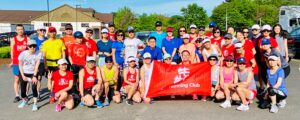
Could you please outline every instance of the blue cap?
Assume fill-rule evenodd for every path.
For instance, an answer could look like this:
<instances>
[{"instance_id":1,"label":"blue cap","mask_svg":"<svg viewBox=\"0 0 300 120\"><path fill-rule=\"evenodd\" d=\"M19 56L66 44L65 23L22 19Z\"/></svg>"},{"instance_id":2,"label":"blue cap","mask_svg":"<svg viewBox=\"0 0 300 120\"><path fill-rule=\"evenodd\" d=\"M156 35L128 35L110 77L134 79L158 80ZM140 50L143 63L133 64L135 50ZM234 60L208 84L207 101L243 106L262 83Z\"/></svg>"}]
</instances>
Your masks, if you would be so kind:
<instances>
[{"instance_id":1,"label":"blue cap","mask_svg":"<svg viewBox=\"0 0 300 120\"><path fill-rule=\"evenodd\" d=\"M243 57L241 57L237 59L237 63L246 63L246 59Z\"/></svg>"},{"instance_id":2,"label":"blue cap","mask_svg":"<svg viewBox=\"0 0 300 120\"><path fill-rule=\"evenodd\" d=\"M261 45L266 45L271 44L270 41L270 39L263 39L261 43Z\"/></svg>"},{"instance_id":3,"label":"blue cap","mask_svg":"<svg viewBox=\"0 0 300 120\"><path fill-rule=\"evenodd\" d=\"M127 32L134 32L134 28L131 26L130 25L127 29Z\"/></svg>"},{"instance_id":4,"label":"blue cap","mask_svg":"<svg viewBox=\"0 0 300 120\"><path fill-rule=\"evenodd\" d=\"M214 22L210 22L209 25L209 27L216 27L216 23Z\"/></svg>"},{"instance_id":5,"label":"blue cap","mask_svg":"<svg viewBox=\"0 0 300 120\"><path fill-rule=\"evenodd\" d=\"M77 38L83 38L83 33L79 31L77 31L74 33L74 37Z\"/></svg>"}]
</instances>

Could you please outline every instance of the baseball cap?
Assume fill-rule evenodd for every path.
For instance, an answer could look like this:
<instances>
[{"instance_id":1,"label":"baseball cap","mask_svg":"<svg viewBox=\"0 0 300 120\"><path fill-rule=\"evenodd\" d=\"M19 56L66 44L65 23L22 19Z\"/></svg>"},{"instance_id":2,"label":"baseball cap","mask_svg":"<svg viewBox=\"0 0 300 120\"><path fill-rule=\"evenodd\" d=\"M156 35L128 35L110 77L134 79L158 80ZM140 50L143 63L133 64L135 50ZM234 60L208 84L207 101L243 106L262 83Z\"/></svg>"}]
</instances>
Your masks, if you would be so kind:
<instances>
[{"instance_id":1,"label":"baseball cap","mask_svg":"<svg viewBox=\"0 0 300 120\"><path fill-rule=\"evenodd\" d=\"M86 29L86 33L88 31L92 31L93 33L93 29L89 27Z\"/></svg>"},{"instance_id":2,"label":"baseball cap","mask_svg":"<svg viewBox=\"0 0 300 120\"><path fill-rule=\"evenodd\" d=\"M266 45L271 44L269 39L263 39L261 43L261 45Z\"/></svg>"},{"instance_id":3,"label":"baseball cap","mask_svg":"<svg viewBox=\"0 0 300 120\"><path fill-rule=\"evenodd\" d=\"M40 29L46 30L46 27L42 26L41 26L36 29L38 30L42 30Z\"/></svg>"},{"instance_id":4,"label":"baseball cap","mask_svg":"<svg viewBox=\"0 0 300 120\"><path fill-rule=\"evenodd\" d=\"M243 57L241 57L237 59L237 63L246 63L246 59Z\"/></svg>"},{"instance_id":5,"label":"baseball cap","mask_svg":"<svg viewBox=\"0 0 300 120\"><path fill-rule=\"evenodd\" d=\"M259 31L260 27L258 24L254 24L252 27L252 29L258 29Z\"/></svg>"},{"instance_id":6,"label":"baseball cap","mask_svg":"<svg viewBox=\"0 0 300 120\"><path fill-rule=\"evenodd\" d=\"M28 46L32 45L36 45L37 44L35 40L31 39L28 41Z\"/></svg>"},{"instance_id":7,"label":"baseball cap","mask_svg":"<svg viewBox=\"0 0 300 120\"><path fill-rule=\"evenodd\" d=\"M169 32L173 32L173 28L171 27L167 27L166 31Z\"/></svg>"},{"instance_id":8,"label":"baseball cap","mask_svg":"<svg viewBox=\"0 0 300 120\"><path fill-rule=\"evenodd\" d=\"M234 44L234 47L237 48L242 48L243 46L243 44L241 43L238 43Z\"/></svg>"},{"instance_id":9,"label":"baseball cap","mask_svg":"<svg viewBox=\"0 0 300 120\"><path fill-rule=\"evenodd\" d=\"M223 37L229 39L233 39L232 34L228 33Z\"/></svg>"},{"instance_id":10,"label":"baseball cap","mask_svg":"<svg viewBox=\"0 0 300 120\"><path fill-rule=\"evenodd\" d=\"M87 62L95 62L96 61L94 57L88 56L86 59Z\"/></svg>"},{"instance_id":11,"label":"baseball cap","mask_svg":"<svg viewBox=\"0 0 300 120\"><path fill-rule=\"evenodd\" d=\"M108 27L114 27L114 23L110 22L108 25Z\"/></svg>"},{"instance_id":12,"label":"baseball cap","mask_svg":"<svg viewBox=\"0 0 300 120\"><path fill-rule=\"evenodd\" d=\"M203 40L205 40L201 38L197 38L195 42L198 43L202 43Z\"/></svg>"},{"instance_id":13,"label":"baseball cap","mask_svg":"<svg viewBox=\"0 0 300 120\"><path fill-rule=\"evenodd\" d=\"M105 28L101 30L101 33L108 33L108 30Z\"/></svg>"},{"instance_id":14,"label":"baseball cap","mask_svg":"<svg viewBox=\"0 0 300 120\"><path fill-rule=\"evenodd\" d=\"M129 58L128 56L127 62L136 61L136 58L132 56L130 56Z\"/></svg>"},{"instance_id":15,"label":"baseball cap","mask_svg":"<svg viewBox=\"0 0 300 120\"><path fill-rule=\"evenodd\" d=\"M52 26L51 25L48 29L48 32L57 32L56 28Z\"/></svg>"},{"instance_id":16,"label":"baseball cap","mask_svg":"<svg viewBox=\"0 0 300 120\"><path fill-rule=\"evenodd\" d=\"M189 34L185 34L181 37L184 39L185 38L189 39L190 38Z\"/></svg>"},{"instance_id":17,"label":"baseball cap","mask_svg":"<svg viewBox=\"0 0 300 120\"><path fill-rule=\"evenodd\" d=\"M109 57L105 57L105 63L112 63L113 61L112 57L110 55Z\"/></svg>"},{"instance_id":18,"label":"baseball cap","mask_svg":"<svg viewBox=\"0 0 300 120\"><path fill-rule=\"evenodd\" d=\"M127 32L134 32L134 28L131 26L130 25L127 29Z\"/></svg>"},{"instance_id":19,"label":"baseball cap","mask_svg":"<svg viewBox=\"0 0 300 120\"><path fill-rule=\"evenodd\" d=\"M193 25L190 25L190 29L197 29L197 26L195 24L191 24Z\"/></svg>"},{"instance_id":20,"label":"baseball cap","mask_svg":"<svg viewBox=\"0 0 300 120\"><path fill-rule=\"evenodd\" d=\"M233 56L231 55L227 56L226 55L225 60L235 60Z\"/></svg>"},{"instance_id":21,"label":"baseball cap","mask_svg":"<svg viewBox=\"0 0 300 120\"><path fill-rule=\"evenodd\" d=\"M210 39L206 38L202 41L202 45L203 44L207 42L210 42Z\"/></svg>"},{"instance_id":22,"label":"baseball cap","mask_svg":"<svg viewBox=\"0 0 300 120\"><path fill-rule=\"evenodd\" d=\"M205 30L205 26L199 26L199 28L198 26L199 30Z\"/></svg>"},{"instance_id":23,"label":"baseball cap","mask_svg":"<svg viewBox=\"0 0 300 120\"><path fill-rule=\"evenodd\" d=\"M209 25L209 27L216 27L216 23L214 22L210 22Z\"/></svg>"},{"instance_id":24,"label":"baseball cap","mask_svg":"<svg viewBox=\"0 0 300 120\"><path fill-rule=\"evenodd\" d=\"M268 31L272 30L272 27L270 25L266 24L267 25L263 25L262 30L265 31L263 30L268 30Z\"/></svg>"},{"instance_id":25,"label":"baseball cap","mask_svg":"<svg viewBox=\"0 0 300 120\"><path fill-rule=\"evenodd\" d=\"M146 59L147 58L151 58L151 54L148 52L147 52L143 54L143 58Z\"/></svg>"},{"instance_id":26,"label":"baseball cap","mask_svg":"<svg viewBox=\"0 0 300 120\"><path fill-rule=\"evenodd\" d=\"M162 22L161 21L157 21L155 24L156 28L158 26L162 26Z\"/></svg>"},{"instance_id":27,"label":"baseball cap","mask_svg":"<svg viewBox=\"0 0 300 120\"><path fill-rule=\"evenodd\" d=\"M275 55L270 55L268 58L268 60L278 60L278 57Z\"/></svg>"},{"instance_id":28,"label":"baseball cap","mask_svg":"<svg viewBox=\"0 0 300 120\"><path fill-rule=\"evenodd\" d=\"M215 58L217 60L218 60L218 56L215 54L211 54L208 58L208 59Z\"/></svg>"},{"instance_id":29,"label":"baseball cap","mask_svg":"<svg viewBox=\"0 0 300 120\"><path fill-rule=\"evenodd\" d=\"M60 65L64 64L68 64L67 60L62 58L63 59L59 59L57 63Z\"/></svg>"},{"instance_id":30,"label":"baseball cap","mask_svg":"<svg viewBox=\"0 0 300 120\"><path fill-rule=\"evenodd\" d=\"M73 26L70 24L66 24L65 27L65 29L73 29Z\"/></svg>"},{"instance_id":31,"label":"baseball cap","mask_svg":"<svg viewBox=\"0 0 300 120\"><path fill-rule=\"evenodd\" d=\"M164 54L163 58L164 60L168 58L171 58L171 55L167 53L165 54Z\"/></svg>"}]
</instances>

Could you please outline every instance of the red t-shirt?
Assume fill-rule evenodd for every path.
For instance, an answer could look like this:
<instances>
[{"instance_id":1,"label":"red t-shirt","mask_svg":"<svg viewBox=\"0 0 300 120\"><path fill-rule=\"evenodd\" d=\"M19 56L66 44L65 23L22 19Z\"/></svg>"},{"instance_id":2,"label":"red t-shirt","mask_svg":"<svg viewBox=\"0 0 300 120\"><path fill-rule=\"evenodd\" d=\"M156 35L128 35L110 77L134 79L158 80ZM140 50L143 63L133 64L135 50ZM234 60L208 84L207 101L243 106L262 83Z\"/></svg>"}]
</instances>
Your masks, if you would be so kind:
<instances>
[{"instance_id":1,"label":"red t-shirt","mask_svg":"<svg viewBox=\"0 0 300 120\"><path fill-rule=\"evenodd\" d=\"M28 43L27 36L24 36L24 39L21 41L17 40L17 37L16 36L13 38L15 43L13 47L13 64L17 64L19 63L18 58L21 52L24 52L22 51L26 50L27 46L27 41Z\"/></svg>"},{"instance_id":2,"label":"red t-shirt","mask_svg":"<svg viewBox=\"0 0 300 120\"><path fill-rule=\"evenodd\" d=\"M253 58L255 60L254 56L251 50L245 50L245 52L243 56L239 54L235 54L235 56L236 60L241 57L244 57L246 60L246 67L251 67L252 66L251 61ZM258 73L258 68L257 63L253 69L253 73L256 74Z\"/></svg>"},{"instance_id":3,"label":"red t-shirt","mask_svg":"<svg viewBox=\"0 0 300 120\"><path fill-rule=\"evenodd\" d=\"M114 43L115 39L115 33L108 33L108 37L110 41L111 39Z\"/></svg>"},{"instance_id":4,"label":"red t-shirt","mask_svg":"<svg viewBox=\"0 0 300 120\"><path fill-rule=\"evenodd\" d=\"M224 57L226 57L230 55L234 56L232 55L234 55L235 48L233 44L232 43L230 47L228 47L224 45L223 46L221 50L222 50L222 53Z\"/></svg>"},{"instance_id":5,"label":"red t-shirt","mask_svg":"<svg viewBox=\"0 0 300 120\"><path fill-rule=\"evenodd\" d=\"M252 41L251 41L248 39L246 39L244 45L244 49L247 50L251 50L251 52L254 47Z\"/></svg>"},{"instance_id":6,"label":"red t-shirt","mask_svg":"<svg viewBox=\"0 0 300 120\"><path fill-rule=\"evenodd\" d=\"M199 36L195 33L196 35L194 38L192 34L190 34L190 36L189 40L192 41Z\"/></svg>"},{"instance_id":7,"label":"red t-shirt","mask_svg":"<svg viewBox=\"0 0 300 120\"><path fill-rule=\"evenodd\" d=\"M92 39L91 38L89 39L84 39L84 42L87 47L89 52L87 53L89 53L88 56L92 56L94 51L97 53L98 50L96 42Z\"/></svg>"},{"instance_id":8,"label":"red t-shirt","mask_svg":"<svg viewBox=\"0 0 300 120\"><path fill-rule=\"evenodd\" d=\"M97 76L96 69L95 67L92 74L91 72L91 74L87 72L86 67L84 69L83 84L84 89L88 89L93 87L95 84Z\"/></svg>"},{"instance_id":9,"label":"red t-shirt","mask_svg":"<svg viewBox=\"0 0 300 120\"><path fill-rule=\"evenodd\" d=\"M69 86L69 82L72 81L73 81L73 73L69 71L66 71L66 73L63 77L59 72L60 71L55 71L54 73L53 71L52 77L53 75L52 80L54 83L53 87L53 91L54 93L59 92L59 91L64 89L68 87Z\"/></svg>"},{"instance_id":10,"label":"red t-shirt","mask_svg":"<svg viewBox=\"0 0 300 120\"><path fill-rule=\"evenodd\" d=\"M223 37L220 37L218 40L214 38L209 39L211 40L211 44L217 45L220 49L221 48L222 40L223 42Z\"/></svg>"},{"instance_id":11,"label":"red t-shirt","mask_svg":"<svg viewBox=\"0 0 300 120\"><path fill-rule=\"evenodd\" d=\"M88 54L89 53L88 50L87 46L84 44L79 44L75 43L75 44L70 45L70 48L68 52L69 52L69 56L72 58L73 64L80 65L84 66L86 63L86 57Z\"/></svg>"},{"instance_id":12,"label":"red t-shirt","mask_svg":"<svg viewBox=\"0 0 300 120\"><path fill-rule=\"evenodd\" d=\"M213 35L212 32L207 32L205 36L209 37L207 38L212 38Z\"/></svg>"},{"instance_id":13,"label":"red t-shirt","mask_svg":"<svg viewBox=\"0 0 300 120\"><path fill-rule=\"evenodd\" d=\"M60 39L63 41L66 48L66 51L70 51L68 50L72 44L75 44L75 40L74 36L70 35L65 35L67 36L64 36ZM68 52L66 52L66 55L68 55Z\"/></svg>"}]
</instances>

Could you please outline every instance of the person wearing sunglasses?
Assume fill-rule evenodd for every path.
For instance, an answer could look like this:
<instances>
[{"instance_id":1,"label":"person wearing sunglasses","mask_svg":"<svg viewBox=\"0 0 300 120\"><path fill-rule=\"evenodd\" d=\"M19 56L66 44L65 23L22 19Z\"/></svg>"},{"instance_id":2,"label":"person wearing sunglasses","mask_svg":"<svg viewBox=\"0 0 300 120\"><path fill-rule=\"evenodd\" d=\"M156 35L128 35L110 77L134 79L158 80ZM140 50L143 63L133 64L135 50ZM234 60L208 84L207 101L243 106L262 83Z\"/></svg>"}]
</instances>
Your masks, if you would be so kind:
<instances>
[{"instance_id":1,"label":"person wearing sunglasses","mask_svg":"<svg viewBox=\"0 0 300 120\"><path fill-rule=\"evenodd\" d=\"M249 36L249 29L245 27L242 29L244 37L247 41L249 39L250 41ZM253 43L252 42L252 44L253 44Z\"/></svg>"},{"instance_id":2,"label":"person wearing sunglasses","mask_svg":"<svg viewBox=\"0 0 300 120\"><path fill-rule=\"evenodd\" d=\"M149 39L151 37L155 37L157 42L156 45L157 47L162 48L162 41L165 37L166 39L167 34L162 30L162 25L163 25L161 21L157 21L155 24L156 31L155 32L151 32L149 36Z\"/></svg>"},{"instance_id":3,"label":"person wearing sunglasses","mask_svg":"<svg viewBox=\"0 0 300 120\"><path fill-rule=\"evenodd\" d=\"M255 60L256 60L258 64L262 62L261 59L261 55L260 51L259 46L258 44L261 44L257 42L259 41L258 40L262 38L263 36L260 31L261 27L257 24L256 24L252 26L251 30L253 35L250 37L250 39L252 42L256 52L255 56ZM258 91L260 91L259 89Z\"/></svg>"},{"instance_id":4,"label":"person wearing sunglasses","mask_svg":"<svg viewBox=\"0 0 300 120\"><path fill-rule=\"evenodd\" d=\"M262 38L258 40L258 44L260 49L260 52L263 53L263 50L261 44L260 44L263 39L269 39L271 44L271 47L279 50L278 44L276 40L272 37L270 35L272 31L272 27L269 25L267 24L262 27L263 38Z\"/></svg>"},{"instance_id":5,"label":"person wearing sunglasses","mask_svg":"<svg viewBox=\"0 0 300 120\"><path fill-rule=\"evenodd\" d=\"M224 41L222 36L221 35L221 29L217 27L215 28L214 28L212 32L213 32L213 38L211 38L211 44L213 44L220 48L221 48L222 45L224 45Z\"/></svg>"},{"instance_id":6,"label":"person wearing sunglasses","mask_svg":"<svg viewBox=\"0 0 300 120\"><path fill-rule=\"evenodd\" d=\"M198 29L196 25L195 24L191 24L193 25L190 25L190 34L189 32L190 38L189 37L190 41L195 41L198 37L197 30ZM191 43L192 43L193 42L191 42Z\"/></svg>"},{"instance_id":7,"label":"person wearing sunglasses","mask_svg":"<svg viewBox=\"0 0 300 120\"><path fill-rule=\"evenodd\" d=\"M178 63L180 62L180 58L178 52L179 47L182 45L182 39L180 38L174 38L173 33L173 29L172 27L168 27L167 30L167 37L163 39L162 44L162 48L163 54L167 54L171 55L171 61Z\"/></svg>"},{"instance_id":8,"label":"person wearing sunglasses","mask_svg":"<svg viewBox=\"0 0 300 120\"><path fill-rule=\"evenodd\" d=\"M108 30L105 28L101 30L101 36L102 36L100 40L97 42L98 52L99 57L98 61L98 65L99 67L103 67L105 64L105 57L108 57L112 55L111 52L112 52L111 48L112 50L112 43L113 43L110 39L109 41L108 34Z\"/></svg>"},{"instance_id":9,"label":"person wearing sunglasses","mask_svg":"<svg viewBox=\"0 0 300 120\"><path fill-rule=\"evenodd\" d=\"M183 35L187 33L187 31L185 27L184 26L180 26L182 27L179 27L178 32L178 38L182 38Z\"/></svg>"},{"instance_id":10,"label":"person wearing sunglasses","mask_svg":"<svg viewBox=\"0 0 300 120\"><path fill-rule=\"evenodd\" d=\"M202 41L205 40L201 38L197 38L196 42L195 40L196 47L196 51L195 52L197 57L195 58L197 58L199 62L204 62L203 53L202 54L203 46Z\"/></svg>"},{"instance_id":11,"label":"person wearing sunglasses","mask_svg":"<svg viewBox=\"0 0 300 120\"><path fill-rule=\"evenodd\" d=\"M125 32L122 30L117 30L115 34L115 40L112 45L112 56L114 64L115 65L119 68L121 68L118 70L122 70L124 62L124 51L125 47L124 43L125 37Z\"/></svg>"},{"instance_id":12,"label":"person wearing sunglasses","mask_svg":"<svg viewBox=\"0 0 300 120\"><path fill-rule=\"evenodd\" d=\"M135 67L137 66L136 64L137 58L131 56L127 59L128 65L129 66L125 68L123 73L124 79L121 90L122 93L123 91L126 95L126 104L131 105L133 105L133 101L140 103L142 100L140 92L138 91L139 81L139 70Z\"/></svg>"},{"instance_id":13,"label":"person wearing sunglasses","mask_svg":"<svg viewBox=\"0 0 300 120\"><path fill-rule=\"evenodd\" d=\"M220 73L220 88L221 88L216 94L216 99L221 100L225 98L225 100L221 105L220 103L220 107L224 108L228 108L231 107L231 96L234 92L234 87L233 89L232 85L238 82L237 79L237 73L234 65L235 61L234 57L230 55L225 57L225 63L224 67L221 68Z\"/></svg>"},{"instance_id":14,"label":"person wearing sunglasses","mask_svg":"<svg viewBox=\"0 0 300 120\"><path fill-rule=\"evenodd\" d=\"M199 26L198 29L199 27L198 38L202 38L202 39L206 38L205 31L205 26Z\"/></svg>"},{"instance_id":15,"label":"person wearing sunglasses","mask_svg":"<svg viewBox=\"0 0 300 120\"><path fill-rule=\"evenodd\" d=\"M248 50L250 53L251 51L254 56L256 53L256 51L254 47L252 42L249 40L245 39L245 38L242 31L237 31L236 34L237 38L237 42L239 42L243 44L245 51L246 49L248 53Z\"/></svg>"},{"instance_id":16,"label":"person wearing sunglasses","mask_svg":"<svg viewBox=\"0 0 300 120\"><path fill-rule=\"evenodd\" d=\"M236 89L236 93L233 94L232 99L232 100L237 101L241 101L241 103L237 108L237 110L242 111L248 111L249 109L249 104L253 102L253 101L256 97L257 93L255 81L254 79L252 70L247 67L247 60L243 57L241 57L237 59L237 73L238 83L233 84L232 87ZM239 96L236 96L237 95Z\"/></svg>"},{"instance_id":17,"label":"person wearing sunglasses","mask_svg":"<svg viewBox=\"0 0 300 120\"><path fill-rule=\"evenodd\" d=\"M89 52L87 53L89 53L88 56L91 56L95 58L95 59L97 58L97 54L98 50L97 45L94 39L92 38L93 34L93 29L91 28L87 28L85 32L85 36L83 40L83 44L84 42L87 47Z\"/></svg>"},{"instance_id":18,"label":"person wearing sunglasses","mask_svg":"<svg viewBox=\"0 0 300 120\"><path fill-rule=\"evenodd\" d=\"M66 51L69 51L68 50L72 43L73 44L75 43L75 39L73 35L73 28L72 24L69 24L69 23L65 25L65 28L64 33L65 33L63 37L61 37L61 39L63 42L66 48ZM66 52L66 59L69 63L68 53L69 52ZM70 68L70 66L68 66L68 71Z\"/></svg>"},{"instance_id":19,"label":"person wearing sunglasses","mask_svg":"<svg viewBox=\"0 0 300 120\"><path fill-rule=\"evenodd\" d=\"M73 74L71 71L67 70L68 63L65 59L62 59L58 60L58 68L60 69L54 72L49 72L47 76L48 76L47 78L51 81L50 88L51 88L50 91L53 92L55 100L57 101L57 103L55 107L55 111L58 112L60 112L61 111L63 106L68 109L70 110L73 109L74 105L74 101L72 95L70 95L70 91L72 88L74 82L73 78Z\"/></svg>"},{"instance_id":20,"label":"person wearing sunglasses","mask_svg":"<svg viewBox=\"0 0 300 120\"><path fill-rule=\"evenodd\" d=\"M84 106L89 106L89 107L94 105L95 102L98 108L102 108L104 107L102 103L100 101L100 96L102 92L103 85L103 81L101 76L100 67L99 69L96 65L96 61L94 57L87 57L86 60L86 65L84 68L80 70L79 75L79 88L81 99L81 101L79 105L83 107Z\"/></svg>"},{"instance_id":21,"label":"person wearing sunglasses","mask_svg":"<svg viewBox=\"0 0 300 120\"><path fill-rule=\"evenodd\" d=\"M222 53L220 49L216 45L212 44L211 45L211 40L208 38L206 38L202 41L203 47L202 53L204 61L208 62L206 61L208 61L208 57L213 54L218 55L220 59L221 56L222 58Z\"/></svg>"},{"instance_id":22,"label":"person wearing sunglasses","mask_svg":"<svg viewBox=\"0 0 300 120\"><path fill-rule=\"evenodd\" d=\"M32 111L36 111L38 110L37 103L38 92L37 88L37 84L38 80L37 79L38 73L38 69L42 55L39 51L36 51L37 44L36 44L35 40L29 40L28 43L28 47L29 49L24 51L18 56L20 72L20 80L21 96L23 100L22 100L21 104L18 105L18 108L23 108L28 105L27 86L27 84L31 83L33 95L33 102Z\"/></svg>"}]
</instances>

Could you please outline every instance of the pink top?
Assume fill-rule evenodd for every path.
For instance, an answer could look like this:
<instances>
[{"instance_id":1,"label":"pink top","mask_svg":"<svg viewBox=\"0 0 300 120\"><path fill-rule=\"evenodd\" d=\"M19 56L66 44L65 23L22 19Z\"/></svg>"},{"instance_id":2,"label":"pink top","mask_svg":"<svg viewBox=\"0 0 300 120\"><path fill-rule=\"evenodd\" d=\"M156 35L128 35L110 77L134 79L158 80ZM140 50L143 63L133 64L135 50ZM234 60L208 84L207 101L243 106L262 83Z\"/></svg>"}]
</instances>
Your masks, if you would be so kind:
<instances>
[{"instance_id":1,"label":"pink top","mask_svg":"<svg viewBox=\"0 0 300 120\"><path fill-rule=\"evenodd\" d=\"M228 83L232 82L234 75L234 67L232 67L229 73L226 73L225 67L223 67L223 73L224 83Z\"/></svg>"},{"instance_id":2,"label":"pink top","mask_svg":"<svg viewBox=\"0 0 300 120\"><path fill-rule=\"evenodd\" d=\"M179 53L181 54L182 51L186 50L190 52L190 59L189 60L193 63L197 63L198 61L196 60L199 60L195 58L197 57L195 53L196 49L195 45L191 43L189 43L185 45L183 43L179 48Z\"/></svg>"}]
</instances>

